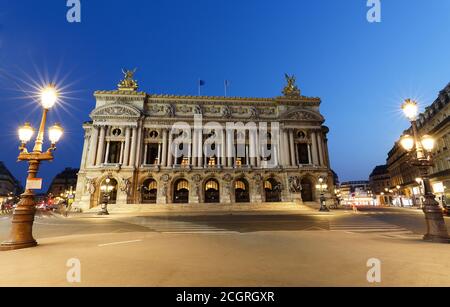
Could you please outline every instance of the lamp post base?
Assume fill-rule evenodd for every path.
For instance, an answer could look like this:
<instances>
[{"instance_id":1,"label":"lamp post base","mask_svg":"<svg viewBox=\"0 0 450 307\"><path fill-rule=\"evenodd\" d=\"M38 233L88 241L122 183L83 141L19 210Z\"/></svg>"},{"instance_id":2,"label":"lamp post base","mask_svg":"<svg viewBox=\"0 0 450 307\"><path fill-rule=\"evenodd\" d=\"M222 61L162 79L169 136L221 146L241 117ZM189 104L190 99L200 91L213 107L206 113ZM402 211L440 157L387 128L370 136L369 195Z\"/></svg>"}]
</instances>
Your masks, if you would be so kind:
<instances>
[{"instance_id":1,"label":"lamp post base","mask_svg":"<svg viewBox=\"0 0 450 307\"><path fill-rule=\"evenodd\" d=\"M450 242L450 238L448 237L443 237L431 235L428 234L423 237L424 242L425 241L435 243L445 243L449 244Z\"/></svg>"},{"instance_id":2,"label":"lamp post base","mask_svg":"<svg viewBox=\"0 0 450 307\"><path fill-rule=\"evenodd\" d=\"M437 243L450 243L450 236L448 235L448 231L445 222L442 210L439 205L435 200L430 198L425 201L429 203L425 203L423 211L425 215L427 227L427 233L423 238L425 241Z\"/></svg>"},{"instance_id":3,"label":"lamp post base","mask_svg":"<svg viewBox=\"0 0 450 307\"><path fill-rule=\"evenodd\" d=\"M38 245L36 241L33 237L32 231L36 209L35 210L33 197L29 193L25 193L22 197L22 199L19 203L17 208L14 211L12 221L12 227L9 241L3 242L0 246L0 251L8 251L34 247Z\"/></svg>"},{"instance_id":4,"label":"lamp post base","mask_svg":"<svg viewBox=\"0 0 450 307\"><path fill-rule=\"evenodd\" d=\"M326 199L323 197L321 197L320 202L320 207L319 212L330 212L330 211L326 205Z\"/></svg>"},{"instance_id":5,"label":"lamp post base","mask_svg":"<svg viewBox=\"0 0 450 307\"><path fill-rule=\"evenodd\" d=\"M108 209L107 208L108 204L106 203L105 203L101 205L101 209L98 213L97 215L101 216L105 215L105 216L109 215Z\"/></svg>"},{"instance_id":6,"label":"lamp post base","mask_svg":"<svg viewBox=\"0 0 450 307\"><path fill-rule=\"evenodd\" d=\"M3 242L0 246L0 251L9 251L23 249L30 248L38 246L38 243L35 241L31 241L33 242Z\"/></svg>"}]
</instances>

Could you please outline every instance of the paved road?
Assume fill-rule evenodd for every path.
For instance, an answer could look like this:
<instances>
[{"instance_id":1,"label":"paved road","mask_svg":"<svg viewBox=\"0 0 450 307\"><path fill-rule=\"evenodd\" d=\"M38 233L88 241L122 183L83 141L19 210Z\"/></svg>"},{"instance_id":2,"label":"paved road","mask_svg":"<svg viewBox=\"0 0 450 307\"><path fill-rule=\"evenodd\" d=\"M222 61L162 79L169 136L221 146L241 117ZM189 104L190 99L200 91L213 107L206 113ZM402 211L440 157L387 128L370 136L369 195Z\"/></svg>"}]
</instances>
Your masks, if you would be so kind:
<instances>
[{"instance_id":1,"label":"paved road","mask_svg":"<svg viewBox=\"0 0 450 307\"><path fill-rule=\"evenodd\" d=\"M84 216L66 219L49 215L41 215L36 218L35 235L41 245L37 248L0 253L0 285L27 285L70 286L66 279L67 261L74 258L81 260L83 286L258 286L373 286L367 282L367 260L375 258L382 262L383 286L450 286L450 258L442 256L449 252L449 245L424 243L421 239L424 223L423 214L417 211L389 209L377 209L357 213L338 211L328 215L309 213L267 213L262 214L244 213L237 215L201 215L177 216L173 214L154 214L143 216L114 215L107 217ZM6 239L10 224L9 217L0 217L0 240Z\"/></svg>"},{"instance_id":2,"label":"paved road","mask_svg":"<svg viewBox=\"0 0 450 307\"><path fill-rule=\"evenodd\" d=\"M173 214L150 214L139 216L112 215L108 217L87 216L66 219L52 214L40 214L36 217L35 228L35 238L42 238L56 237L70 235L77 235L111 233L149 232L168 233L247 233L265 231L338 231L358 233L376 233L380 234L402 236L423 234L426 229L423 213L418 210L413 210L389 208L376 208L372 209L363 209L357 214L347 211L336 211L333 215L314 214L314 212L297 214L286 214L280 213L274 214L266 213L261 215L255 213L219 215L188 215L180 216ZM0 240L6 239L10 225L10 217L0 215ZM447 217L447 226L450 226L450 221Z\"/></svg>"}]
</instances>

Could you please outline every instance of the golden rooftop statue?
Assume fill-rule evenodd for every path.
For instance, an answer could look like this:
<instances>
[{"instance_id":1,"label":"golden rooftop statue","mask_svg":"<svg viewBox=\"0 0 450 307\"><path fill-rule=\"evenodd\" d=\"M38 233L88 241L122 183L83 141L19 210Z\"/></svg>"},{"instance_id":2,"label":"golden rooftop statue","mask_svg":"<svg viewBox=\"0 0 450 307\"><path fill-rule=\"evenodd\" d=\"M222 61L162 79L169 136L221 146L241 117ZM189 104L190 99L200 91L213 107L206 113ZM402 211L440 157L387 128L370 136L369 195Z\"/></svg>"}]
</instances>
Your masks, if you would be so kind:
<instances>
[{"instance_id":1,"label":"golden rooftop statue","mask_svg":"<svg viewBox=\"0 0 450 307\"><path fill-rule=\"evenodd\" d=\"M134 80L134 73L135 75L137 69L135 67L135 69L131 71L131 70L122 69L122 73L124 74L124 78L118 85L119 90L124 91L136 91L138 88L138 84L136 80Z\"/></svg>"},{"instance_id":2,"label":"golden rooftop statue","mask_svg":"<svg viewBox=\"0 0 450 307\"><path fill-rule=\"evenodd\" d=\"M290 76L287 74L285 74L285 79L286 77L287 84L283 90L283 92L284 96L289 97L299 97L302 95L301 94L300 90L296 84L296 78L294 75Z\"/></svg>"}]
</instances>

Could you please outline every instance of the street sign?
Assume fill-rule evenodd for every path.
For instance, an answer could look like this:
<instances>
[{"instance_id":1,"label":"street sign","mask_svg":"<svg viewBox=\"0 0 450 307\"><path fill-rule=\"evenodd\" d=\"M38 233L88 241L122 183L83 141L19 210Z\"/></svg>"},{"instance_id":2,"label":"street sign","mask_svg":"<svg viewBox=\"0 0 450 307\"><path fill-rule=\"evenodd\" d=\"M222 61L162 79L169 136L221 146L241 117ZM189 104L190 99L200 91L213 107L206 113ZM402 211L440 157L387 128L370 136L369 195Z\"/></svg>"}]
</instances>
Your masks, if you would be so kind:
<instances>
[{"instance_id":1,"label":"street sign","mask_svg":"<svg viewBox=\"0 0 450 307\"><path fill-rule=\"evenodd\" d=\"M43 179L41 178L36 178L32 179L27 179L26 185L26 189L29 190L40 190L42 189L42 185Z\"/></svg>"}]
</instances>

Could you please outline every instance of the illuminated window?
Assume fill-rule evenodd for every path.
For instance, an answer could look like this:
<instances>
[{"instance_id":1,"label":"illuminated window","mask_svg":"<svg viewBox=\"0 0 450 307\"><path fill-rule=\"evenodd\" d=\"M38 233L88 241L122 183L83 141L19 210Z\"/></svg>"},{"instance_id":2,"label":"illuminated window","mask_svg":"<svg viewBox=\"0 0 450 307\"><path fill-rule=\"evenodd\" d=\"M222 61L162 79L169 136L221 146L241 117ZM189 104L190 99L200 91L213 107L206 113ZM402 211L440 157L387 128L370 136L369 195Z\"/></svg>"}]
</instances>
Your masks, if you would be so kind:
<instances>
[{"instance_id":1,"label":"illuminated window","mask_svg":"<svg viewBox=\"0 0 450 307\"><path fill-rule=\"evenodd\" d=\"M238 167L242 166L242 159L240 158L236 158L236 163L235 163L237 167L238 165Z\"/></svg>"},{"instance_id":2,"label":"illuminated window","mask_svg":"<svg viewBox=\"0 0 450 307\"><path fill-rule=\"evenodd\" d=\"M219 190L219 186L217 182L215 180L211 180L207 182L205 188L207 191L210 190Z\"/></svg>"},{"instance_id":3,"label":"illuminated window","mask_svg":"<svg viewBox=\"0 0 450 307\"><path fill-rule=\"evenodd\" d=\"M212 158L208 158L208 166L212 167L216 166L216 158L214 157Z\"/></svg>"},{"instance_id":4,"label":"illuminated window","mask_svg":"<svg viewBox=\"0 0 450 307\"><path fill-rule=\"evenodd\" d=\"M265 183L265 187L263 188L270 190L274 189L273 188L272 183L270 181L266 181Z\"/></svg>"},{"instance_id":5,"label":"illuminated window","mask_svg":"<svg viewBox=\"0 0 450 307\"><path fill-rule=\"evenodd\" d=\"M235 185L235 189L247 190L246 189L246 184L242 181L238 180L240 181L236 181Z\"/></svg>"},{"instance_id":6,"label":"illuminated window","mask_svg":"<svg viewBox=\"0 0 450 307\"><path fill-rule=\"evenodd\" d=\"M184 180L182 180L178 182L177 187L177 191L184 190L182 189L189 190L189 185L188 181Z\"/></svg>"},{"instance_id":7,"label":"illuminated window","mask_svg":"<svg viewBox=\"0 0 450 307\"><path fill-rule=\"evenodd\" d=\"M157 182L153 180L151 181L150 182L147 188L149 189L147 190L156 190L157 188Z\"/></svg>"}]
</instances>

